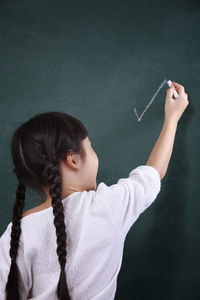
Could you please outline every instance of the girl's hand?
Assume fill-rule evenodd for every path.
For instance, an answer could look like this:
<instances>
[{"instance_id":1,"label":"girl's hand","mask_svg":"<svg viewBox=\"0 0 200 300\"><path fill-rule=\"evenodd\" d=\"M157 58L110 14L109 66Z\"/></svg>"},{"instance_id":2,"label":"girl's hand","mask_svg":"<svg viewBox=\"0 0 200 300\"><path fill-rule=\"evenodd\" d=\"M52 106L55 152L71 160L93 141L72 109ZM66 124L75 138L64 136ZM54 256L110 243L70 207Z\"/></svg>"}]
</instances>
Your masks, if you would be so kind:
<instances>
[{"instance_id":1,"label":"girl's hand","mask_svg":"<svg viewBox=\"0 0 200 300\"><path fill-rule=\"evenodd\" d=\"M185 93L184 87L181 85L175 82L173 82L171 87L170 87L165 91L167 92L165 104L165 120L173 119L178 122L184 111L188 105L189 104L188 97L187 93ZM179 96L178 98L174 99L173 96L174 88L178 92Z\"/></svg>"}]
</instances>

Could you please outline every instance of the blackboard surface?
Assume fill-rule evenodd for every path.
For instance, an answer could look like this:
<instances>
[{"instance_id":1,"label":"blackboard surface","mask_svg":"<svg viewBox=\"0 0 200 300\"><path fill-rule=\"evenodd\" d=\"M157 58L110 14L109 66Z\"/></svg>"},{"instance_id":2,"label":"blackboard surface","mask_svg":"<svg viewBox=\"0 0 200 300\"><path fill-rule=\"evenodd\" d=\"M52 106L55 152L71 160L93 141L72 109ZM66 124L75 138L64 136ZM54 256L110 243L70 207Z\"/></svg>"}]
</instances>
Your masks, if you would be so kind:
<instances>
[{"instance_id":1,"label":"blackboard surface","mask_svg":"<svg viewBox=\"0 0 200 300\"><path fill-rule=\"evenodd\" d=\"M73 115L81 120L87 128L95 150L99 158L99 170L96 183L103 181L110 185L117 182L119 178L126 177L133 168L145 164L162 127L164 116L165 87L161 91L139 123L133 111L134 106L141 113L164 78L184 84L190 103L179 123L172 156L167 173L162 182L161 192L154 203L141 215L128 233L125 244L122 268L119 274L116 299L129 300L200 299L200 238L199 234L200 222L200 181L199 177L200 159L200 101L199 97L200 75L200 1L182 1L96 1L92 0L58 1L31 1L1 0L0 5L0 102L1 106L0 133L0 165L1 169L0 186L1 190L0 205L0 230L2 235L11 219L11 211L14 203L17 181L12 171L10 144L12 134L16 127L37 113L49 111L62 111ZM41 201L36 193L28 190L26 196L26 209L38 205Z\"/></svg>"}]
</instances>

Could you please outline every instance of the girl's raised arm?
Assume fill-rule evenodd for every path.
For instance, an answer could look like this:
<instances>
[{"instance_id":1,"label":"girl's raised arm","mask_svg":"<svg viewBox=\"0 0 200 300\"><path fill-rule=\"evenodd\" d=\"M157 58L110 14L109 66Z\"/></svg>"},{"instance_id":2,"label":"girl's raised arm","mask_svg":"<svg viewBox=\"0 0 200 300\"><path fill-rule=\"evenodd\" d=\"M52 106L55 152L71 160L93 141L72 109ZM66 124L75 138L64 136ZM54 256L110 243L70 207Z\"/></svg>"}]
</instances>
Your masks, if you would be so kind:
<instances>
[{"instance_id":1,"label":"girl's raised arm","mask_svg":"<svg viewBox=\"0 0 200 300\"><path fill-rule=\"evenodd\" d=\"M167 171L173 148L178 121L189 103L188 100L188 95L186 94L183 86L177 83L173 82L173 85L167 90L167 94L165 104L165 117L164 122L159 138L155 144L146 164L147 165L156 168L160 175L161 180L164 177ZM173 94L175 87L178 92L179 98L173 100Z\"/></svg>"}]
</instances>

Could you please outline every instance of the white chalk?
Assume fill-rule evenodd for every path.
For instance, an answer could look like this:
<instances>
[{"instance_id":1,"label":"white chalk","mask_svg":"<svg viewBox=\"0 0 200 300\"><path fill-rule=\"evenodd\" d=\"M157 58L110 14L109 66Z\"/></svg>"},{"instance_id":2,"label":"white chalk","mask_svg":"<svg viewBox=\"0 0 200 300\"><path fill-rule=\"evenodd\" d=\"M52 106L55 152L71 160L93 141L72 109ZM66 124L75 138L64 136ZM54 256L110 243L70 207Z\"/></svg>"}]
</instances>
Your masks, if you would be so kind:
<instances>
[{"instance_id":1,"label":"white chalk","mask_svg":"<svg viewBox=\"0 0 200 300\"><path fill-rule=\"evenodd\" d=\"M176 91L175 89L173 94L174 98L178 98L179 96L177 92ZM172 85L172 81L170 80L168 80L167 83L169 87Z\"/></svg>"}]
</instances>

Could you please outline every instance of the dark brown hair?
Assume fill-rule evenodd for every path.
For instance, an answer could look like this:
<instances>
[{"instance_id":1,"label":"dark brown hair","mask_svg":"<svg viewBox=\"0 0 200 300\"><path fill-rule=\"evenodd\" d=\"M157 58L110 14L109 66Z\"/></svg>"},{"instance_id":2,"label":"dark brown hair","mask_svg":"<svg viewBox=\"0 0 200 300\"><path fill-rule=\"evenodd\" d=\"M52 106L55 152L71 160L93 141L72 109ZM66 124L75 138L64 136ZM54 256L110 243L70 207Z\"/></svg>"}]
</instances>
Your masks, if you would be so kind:
<instances>
[{"instance_id":1,"label":"dark brown hair","mask_svg":"<svg viewBox=\"0 0 200 300\"><path fill-rule=\"evenodd\" d=\"M20 300L20 286L22 286L16 261L18 247L21 230L20 223L25 201L25 195L26 187L39 191L43 191L44 187L49 187L49 193L52 199L52 205L54 217L54 222L57 238L57 254L61 270L57 290L57 297L61 300L66 300L70 299L67 283L65 269L67 252L66 249L66 235L61 190L61 176L59 166L61 160L65 159L68 152L72 151L79 154L84 162L85 157L85 153L82 142L89 134L83 124L76 118L68 114L59 112L46 112L37 114L14 131L11 143L11 150L14 167L14 171L19 181L16 193L16 198L12 214L12 220L10 249L11 265L5 290L6 290L6 300Z\"/></svg>"}]
</instances>

